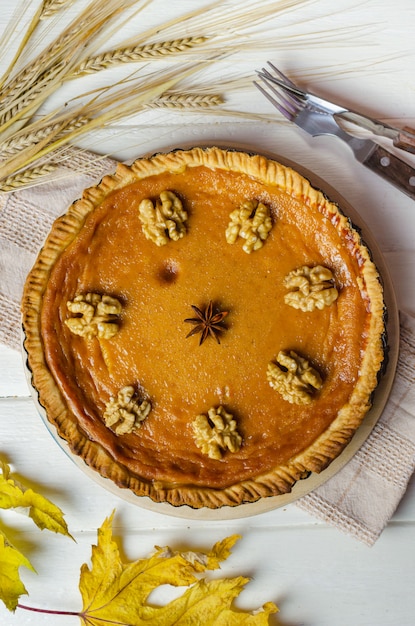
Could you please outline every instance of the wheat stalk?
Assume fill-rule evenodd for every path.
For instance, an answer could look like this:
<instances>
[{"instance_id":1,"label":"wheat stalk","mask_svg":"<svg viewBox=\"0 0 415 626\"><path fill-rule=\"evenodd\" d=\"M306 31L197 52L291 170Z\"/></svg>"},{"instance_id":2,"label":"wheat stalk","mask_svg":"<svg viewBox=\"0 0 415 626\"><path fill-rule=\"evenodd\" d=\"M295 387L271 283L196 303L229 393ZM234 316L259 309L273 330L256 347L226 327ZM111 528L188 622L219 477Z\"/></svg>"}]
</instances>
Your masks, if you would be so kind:
<instances>
[{"instance_id":1,"label":"wheat stalk","mask_svg":"<svg viewBox=\"0 0 415 626\"><path fill-rule=\"evenodd\" d=\"M164 59L168 56L190 51L204 43L203 50L210 54L217 49L220 41L226 36L226 42L221 41L221 49L224 54L246 49L251 51L254 44L250 35L244 36L240 29L235 43L231 40L227 13L222 14L220 21L216 18L210 22L204 13L204 29L208 34L142 44L136 42L130 45L125 45L86 59L76 67L68 78L71 79L109 69L121 64L142 62L148 60ZM346 27L342 29L337 29L334 35L331 29L329 32L321 31L313 32L311 36L296 33L284 35L280 33L278 39L278 44L286 49L299 47L303 44L320 46L325 43L339 42L339 32L343 30L345 35L356 34L356 28ZM255 41L255 50L270 49L274 46L274 38L262 38ZM252 7L245 16L242 12L242 26L248 16L251 26L257 22L261 22L264 18L263 11L258 15L252 15ZM200 10L183 17L180 21L182 28L184 22L189 21L199 25ZM291 0L285 0L283 8L298 6L298 2ZM239 25L241 17L233 15L233 22ZM157 32L169 31L170 23L162 29L157 29ZM152 29L146 33L146 37L154 33ZM281 10L281 1L278 6ZM270 11L268 6L266 13Z\"/></svg>"},{"instance_id":2,"label":"wheat stalk","mask_svg":"<svg viewBox=\"0 0 415 626\"><path fill-rule=\"evenodd\" d=\"M94 35L125 8L134 4L136 0L124 0L122 8L118 0L107 0L106 5L100 5L99 9L92 3L41 53L10 80L5 82L0 93L0 105L3 112L3 118L0 124L0 132L5 130L15 121L32 114L44 101L47 97L61 85L64 79L81 60L89 55L91 49L95 47L94 40Z\"/></svg>"},{"instance_id":3,"label":"wheat stalk","mask_svg":"<svg viewBox=\"0 0 415 626\"><path fill-rule=\"evenodd\" d=\"M171 20L160 27L150 29L141 34L138 40L126 40L115 50L111 50L87 59L81 64L75 68L70 78L73 78L107 69L119 64L161 58L190 50L196 46L204 44L203 49L209 54L215 53L219 46L223 56L240 50L264 47L272 49L275 44L275 39L253 41L250 34L244 39L242 29L246 28L249 30L265 21L272 14L298 8L301 5L314 0L281 0L265 3L257 0L245 3L244 8L235 13L235 7L222 7L222 1L218 0L212 4ZM175 34L174 38L167 40L151 43L141 43L155 36L168 33ZM182 33L184 28L200 32L199 36L194 36L183 38ZM287 43L291 38L291 34L287 39Z\"/></svg>"},{"instance_id":4,"label":"wheat stalk","mask_svg":"<svg viewBox=\"0 0 415 626\"><path fill-rule=\"evenodd\" d=\"M11 192L19 189L31 187L50 181L70 177L75 173L90 172L92 167L95 163L106 159L107 157L98 155L91 160L90 155L85 159L78 161L74 164L74 156L73 151L64 146L54 152L52 161L49 159L45 160L39 159L39 162L33 167L23 169L0 181L0 192ZM79 150L80 155L84 152L81 148Z\"/></svg>"},{"instance_id":5,"label":"wheat stalk","mask_svg":"<svg viewBox=\"0 0 415 626\"><path fill-rule=\"evenodd\" d=\"M26 93L20 94L20 88L14 91L10 98L0 103L3 112L0 118L0 131L3 132L12 125L15 125L22 115L26 114L28 108L43 94L49 95L48 87L53 82L53 91L55 88L54 82L65 70L65 63L60 63L49 70L42 73L36 82L36 87L30 90Z\"/></svg>"},{"instance_id":6,"label":"wheat stalk","mask_svg":"<svg viewBox=\"0 0 415 626\"><path fill-rule=\"evenodd\" d=\"M187 37L169 41L147 44L113 50L109 51L88 59L75 68L70 78L73 78L107 69L120 64L142 61L181 53L205 42L207 37Z\"/></svg>"},{"instance_id":7,"label":"wheat stalk","mask_svg":"<svg viewBox=\"0 0 415 626\"><path fill-rule=\"evenodd\" d=\"M41 20L46 19L54 15L61 10L68 7L76 1L74 0L43 0L43 5L42 3L40 18Z\"/></svg>"},{"instance_id":8,"label":"wheat stalk","mask_svg":"<svg viewBox=\"0 0 415 626\"><path fill-rule=\"evenodd\" d=\"M146 104L155 100L182 80L200 70L200 65L194 64L182 67L180 71L176 69L166 72L158 72L151 79L147 76L133 84L128 81L126 86L113 92L105 90L86 104L79 107L72 112L73 118L87 117L88 121L77 128L73 128L69 133L61 133L69 123L69 114L61 119L61 127L56 128L53 133L46 137L37 144L28 146L0 165L0 180L27 166L81 135L94 129L132 115L143 109Z\"/></svg>"},{"instance_id":9,"label":"wheat stalk","mask_svg":"<svg viewBox=\"0 0 415 626\"><path fill-rule=\"evenodd\" d=\"M58 167L57 165L49 162L42 165L31 168L28 168L21 172L12 175L0 181L0 191L7 192L14 191L18 188L30 186L40 178L44 178L55 172Z\"/></svg>"},{"instance_id":10,"label":"wheat stalk","mask_svg":"<svg viewBox=\"0 0 415 626\"><path fill-rule=\"evenodd\" d=\"M161 36L175 39L181 37L185 29L187 33L190 29L209 39L220 38L225 41L229 41L232 37L236 40L240 39L243 29L251 30L255 27L263 23L272 16L290 11L300 9L303 5L316 0L279 0L264 2L264 0L245 0L242 7L240 2L236 12L235 5L225 3L221 0L217 0L208 5L179 16L163 24L162 28L156 27L148 30L141 34L140 38L142 41L152 39L157 36ZM123 41L120 47L130 47L138 44L135 37ZM254 50L259 39L252 43ZM275 38L272 44L274 48Z\"/></svg>"},{"instance_id":11,"label":"wheat stalk","mask_svg":"<svg viewBox=\"0 0 415 626\"><path fill-rule=\"evenodd\" d=\"M64 127L61 121L55 121L52 123L37 123L30 125L25 129L15 134L7 140L0 143L0 160L7 159L20 153L24 150L54 136L58 139L73 132L73 131L81 128L91 121L92 118L84 115L79 115L73 118L73 113L69 113L69 117L70 121ZM166 92L161 96L150 102L143 104L144 109L197 110L217 107L224 103L224 97L220 94L211 94Z\"/></svg>"},{"instance_id":12,"label":"wheat stalk","mask_svg":"<svg viewBox=\"0 0 415 626\"><path fill-rule=\"evenodd\" d=\"M26 30L24 35L20 41L19 46L8 68L4 74L1 85L3 84L7 77L11 72L31 37L39 24L39 22L53 15L62 9L67 7L72 4L76 0L44 0L39 7L32 18ZM32 0L29 0L20 6L20 10L16 11L8 34L1 39L0 46L6 47L10 38L12 37L16 25L22 20L25 12Z\"/></svg>"},{"instance_id":13,"label":"wheat stalk","mask_svg":"<svg viewBox=\"0 0 415 626\"><path fill-rule=\"evenodd\" d=\"M0 87L4 85L7 80L7 78L12 72L22 53L40 21L42 11L42 7L39 7L28 26L24 35L20 41L19 46L14 55L8 67L4 73L0 81ZM9 33L5 33L0 43L5 49L14 29L23 16L20 12L16 12ZM24 11L26 5L23 5L22 12Z\"/></svg>"},{"instance_id":14,"label":"wheat stalk","mask_svg":"<svg viewBox=\"0 0 415 626\"><path fill-rule=\"evenodd\" d=\"M41 5L33 18L15 57L22 67L9 78L5 76L0 83L0 160L0 190L10 190L16 186L37 184L55 172L62 147L74 142L83 135L118 121L150 110L238 116L245 118L267 120L269 116L230 110L229 103L225 106L224 92L251 87L252 77L228 78L218 87L217 71L209 77L208 71L203 74L198 88L193 79L196 73L217 63L232 56L231 71L237 74L237 65L232 58L241 52L274 49L275 42L265 30L269 16L296 10L315 0L245 0L243 6L218 0L142 32L139 36L121 43L114 49L97 54L104 41L120 27L113 20L132 5L139 12L153 0L109 0L98 2L93 0L69 26L31 61L24 65L19 54L28 47L28 43L39 22L67 7L74 0L42 0ZM120 81L116 86L82 94L67 106L64 113L57 111L34 120L35 111L66 81L130 62L140 63L140 72ZM278 45L286 49L295 46L315 45L331 39L325 32L317 32L307 38L279 32ZM140 62L164 59L188 52L197 62L186 66L182 64L153 72L150 64L145 65ZM198 35L187 36L190 31ZM26 7L30 0L24 0Z\"/></svg>"},{"instance_id":15,"label":"wheat stalk","mask_svg":"<svg viewBox=\"0 0 415 626\"><path fill-rule=\"evenodd\" d=\"M38 125L34 124L28 127L28 131L16 133L10 138L0 144L0 161L9 158L19 153L23 150L37 144L46 139L51 139L55 134L58 138L62 134L67 134L85 125L90 120L82 115L77 118L71 119L69 123L63 128L62 122L56 121L54 123Z\"/></svg>"},{"instance_id":16,"label":"wheat stalk","mask_svg":"<svg viewBox=\"0 0 415 626\"><path fill-rule=\"evenodd\" d=\"M50 140L54 137L56 141L91 122L92 118L81 115L74 117L74 112L70 112L62 119L49 123L47 118L31 125L17 133L7 140L0 143L0 160L8 159L35 145L47 139ZM143 109L198 110L217 107L224 103L224 97L219 94L187 93L167 92L159 97L143 105ZM64 124L63 119L68 121Z\"/></svg>"},{"instance_id":17,"label":"wheat stalk","mask_svg":"<svg viewBox=\"0 0 415 626\"><path fill-rule=\"evenodd\" d=\"M144 108L157 109L161 108L168 109L182 110L189 109L195 110L206 109L211 109L219 106L224 103L224 99L222 95L218 94L179 93L169 93L167 92L155 100L144 105Z\"/></svg>"}]
</instances>

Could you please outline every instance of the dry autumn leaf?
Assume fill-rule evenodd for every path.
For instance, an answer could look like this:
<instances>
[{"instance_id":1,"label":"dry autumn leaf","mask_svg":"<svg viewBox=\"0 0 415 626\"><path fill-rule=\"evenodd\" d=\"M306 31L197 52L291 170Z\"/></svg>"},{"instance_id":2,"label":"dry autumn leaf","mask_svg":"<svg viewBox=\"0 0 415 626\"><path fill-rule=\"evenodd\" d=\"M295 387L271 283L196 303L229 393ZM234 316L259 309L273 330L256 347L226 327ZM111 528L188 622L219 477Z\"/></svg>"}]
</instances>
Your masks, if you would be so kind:
<instances>
[{"instance_id":1,"label":"dry autumn leaf","mask_svg":"<svg viewBox=\"0 0 415 626\"><path fill-rule=\"evenodd\" d=\"M152 556L129 563L122 563L117 545L112 538L112 516L106 519L98 532L98 544L92 548L91 569L85 564L81 567L80 589L83 600L83 609L79 615L84 626L102 626L115 623L119 626L138 626L151 624L157 626L204 624L204 626L265 625L269 623L269 615L278 610L274 603L268 602L260 609L250 613L233 609L231 605L249 580L244 577L208 581L197 578L195 574L208 570L218 569L221 562L229 556L232 547L239 538L237 534L216 543L210 552L173 552L168 548L157 548ZM154 606L146 602L150 593L158 587L164 584L187 588L182 595L163 606Z\"/></svg>"},{"instance_id":2,"label":"dry autumn leaf","mask_svg":"<svg viewBox=\"0 0 415 626\"><path fill-rule=\"evenodd\" d=\"M33 571L35 571L27 558L11 545L8 542L4 534L0 532L0 597L3 601L5 605L9 610L13 611L16 607L20 596L27 593L26 589L19 576L19 567L24 566Z\"/></svg>"},{"instance_id":3,"label":"dry autumn leaf","mask_svg":"<svg viewBox=\"0 0 415 626\"><path fill-rule=\"evenodd\" d=\"M10 476L10 467L2 461L0 461L0 508L4 509L17 508L27 509L29 516L41 530L46 529L51 531L69 536L68 528L61 510L49 500L31 489L27 489L18 481Z\"/></svg>"},{"instance_id":4,"label":"dry autumn leaf","mask_svg":"<svg viewBox=\"0 0 415 626\"><path fill-rule=\"evenodd\" d=\"M62 511L49 500L31 489L27 489L18 481L11 477L10 468L7 463L0 460L0 509L12 509L27 510L29 516L41 530L45 529L65 535L70 536ZM15 610L20 595L28 593L19 577L19 567L24 566L34 571L32 565L29 560L8 542L4 534L0 532L0 598L9 610Z\"/></svg>"}]
</instances>

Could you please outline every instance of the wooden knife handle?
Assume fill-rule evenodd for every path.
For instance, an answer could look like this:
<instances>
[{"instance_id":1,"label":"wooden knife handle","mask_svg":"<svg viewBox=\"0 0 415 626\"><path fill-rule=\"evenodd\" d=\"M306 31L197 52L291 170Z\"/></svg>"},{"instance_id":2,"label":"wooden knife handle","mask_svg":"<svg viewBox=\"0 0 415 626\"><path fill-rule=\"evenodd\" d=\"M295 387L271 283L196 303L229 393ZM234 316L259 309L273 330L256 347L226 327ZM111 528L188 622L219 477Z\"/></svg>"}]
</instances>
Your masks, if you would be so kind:
<instances>
[{"instance_id":1,"label":"wooden knife handle","mask_svg":"<svg viewBox=\"0 0 415 626\"><path fill-rule=\"evenodd\" d=\"M385 179L413 199L415 199L415 169L408 164L397 157L381 146L377 146L373 152L363 162L364 165Z\"/></svg>"},{"instance_id":2,"label":"wooden knife handle","mask_svg":"<svg viewBox=\"0 0 415 626\"><path fill-rule=\"evenodd\" d=\"M415 153L415 130L409 127L404 127L397 138L393 142L395 146L408 152Z\"/></svg>"}]
</instances>

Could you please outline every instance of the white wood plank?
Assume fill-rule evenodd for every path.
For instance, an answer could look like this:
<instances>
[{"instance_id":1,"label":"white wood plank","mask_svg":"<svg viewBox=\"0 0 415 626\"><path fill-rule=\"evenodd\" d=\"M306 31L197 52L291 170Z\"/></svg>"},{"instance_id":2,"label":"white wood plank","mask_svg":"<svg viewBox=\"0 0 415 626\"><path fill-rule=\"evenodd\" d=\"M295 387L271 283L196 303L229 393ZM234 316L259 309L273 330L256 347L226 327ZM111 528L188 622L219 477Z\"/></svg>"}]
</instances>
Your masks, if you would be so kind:
<instances>
[{"instance_id":1,"label":"white wood plank","mask_svg":"<svg viewBox=\"0 0 415 626\"><path fill-rule=\"evenodd\" d=\"M415 574L415 563L413 541L413 528L403 525L390 527L373 548L366 547L334 530L316 526L304 528L264 528L254 531L248 527L242 530L242 538L235 546L232 554L222 566L220 572L208 573L207 577L232 577L238 575L247 575L251 578L235 605L244 610L255 609L267 601L274 601L280 608L279 623L313 626L349 626L354 623L363 626L412 626L415 607L415 596L408 593L407 581L413 581ZM31 606L64 610L79 610L81 603L78 584L80 566L90 561L91 545L96 543L96 532L76 533L76 544L65 538L37 532L25 532L22 538L24 547L35 565L38 573L23 572L23 576L30 595L21 602ZM126 561L141 558L151 554L154 545L167 546L177 549L208 549L216 541L234 532L234 528L204 528L202 533L189 524L178 528L157 528L132 532L122 514L114 519L114 533ZM13 617L0 605L0 623L9 626L31 626L35 625L70 626L79 624L78 617L36 616L19 609ZM173 596L166 589L157 595L158 602L166 602Z\"/></svg>"},{"instance_id":2,"label":"white wood plank","mask_svg":"<svg viewBox=\"0 0 415 626\"><path fill-rule=\"evenodd\" d=\"M0 344L0 397L6 397L21 396L28 397L30 393L29 387L25 375L24 360L20 351L12 349Z\"/></svg>"}]
</instances>

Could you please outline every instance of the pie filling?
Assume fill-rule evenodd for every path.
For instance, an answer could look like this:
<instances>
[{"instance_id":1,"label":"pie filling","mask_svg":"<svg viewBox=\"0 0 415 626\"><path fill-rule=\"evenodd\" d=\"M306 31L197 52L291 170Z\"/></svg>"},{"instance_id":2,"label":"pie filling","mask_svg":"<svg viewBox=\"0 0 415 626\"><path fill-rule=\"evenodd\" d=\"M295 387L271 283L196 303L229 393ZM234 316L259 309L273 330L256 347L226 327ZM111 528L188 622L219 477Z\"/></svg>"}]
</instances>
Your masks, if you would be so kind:
<instances>
[{"instance_id":1,"label":"pie filling","mask_svg":"<svg viewBox=\"0 0 415 626\"><path fill-rule=\"evenodd\" d=\"M356 231L333 204L295 172L266 159L216 149L194 150L137 161L131 168L123 167L84 195L55 226L27 282L23 303L26 343L35 386L49 417L72 448L100 473L143 496L194 506L234 504L288 491L295 481L310 471L320 471L344 448L367 412L382 362L383 302L377 271Z\"/></svg>"}]
</instances>

